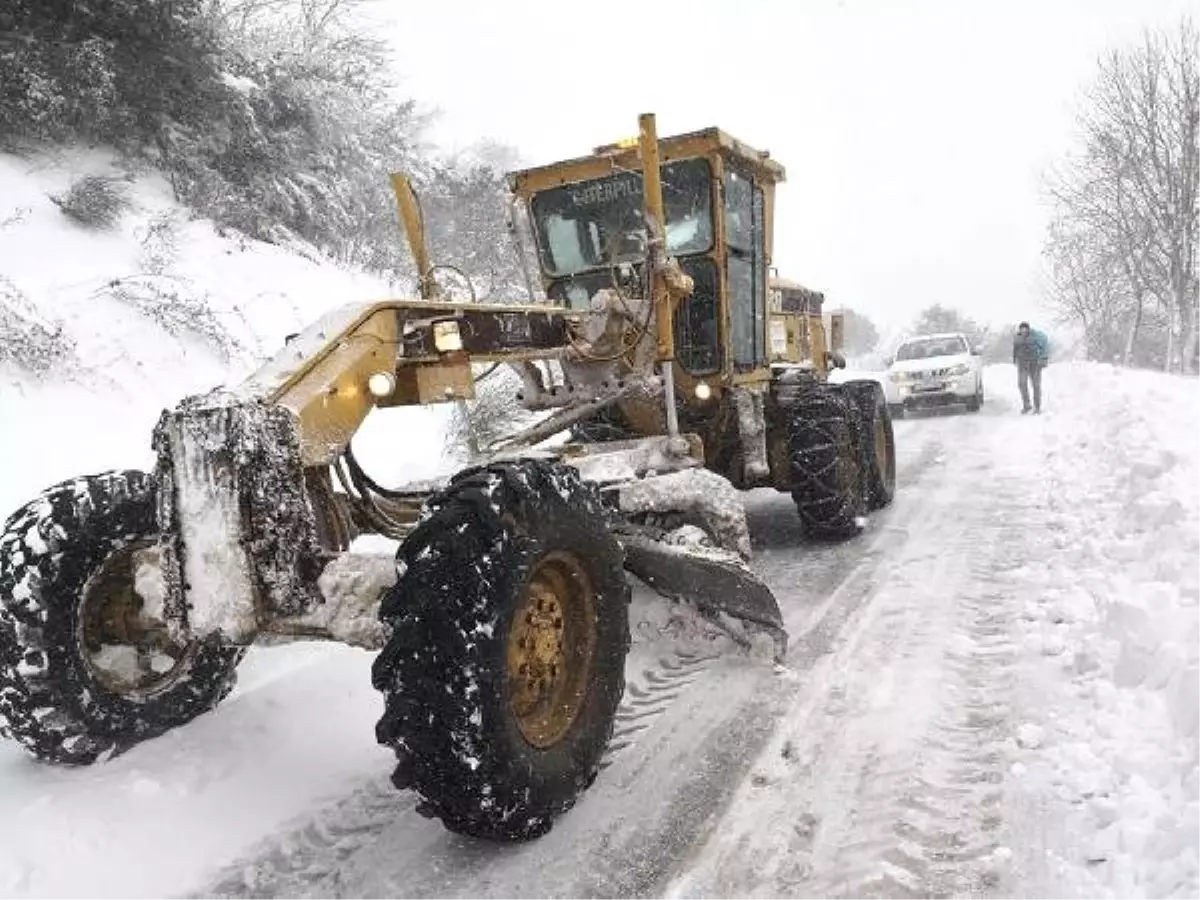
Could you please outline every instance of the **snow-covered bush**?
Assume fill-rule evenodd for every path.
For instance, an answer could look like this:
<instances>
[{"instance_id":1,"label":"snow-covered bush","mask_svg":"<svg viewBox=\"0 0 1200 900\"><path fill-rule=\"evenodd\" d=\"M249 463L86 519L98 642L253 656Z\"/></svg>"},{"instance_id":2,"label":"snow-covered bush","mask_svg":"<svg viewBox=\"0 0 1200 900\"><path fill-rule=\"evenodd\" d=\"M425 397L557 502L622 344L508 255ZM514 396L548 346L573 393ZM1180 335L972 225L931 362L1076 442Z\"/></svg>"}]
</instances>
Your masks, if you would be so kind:
<instances>
[{"instance_id":1,"label":"snow-covered bush","mask_svg":"<svg viewBox=\"0 0 1200 900\"><path fill-rule=\"evenodd\" d=\"M108 175L88 174L73 181L67 192L49 197L64 214L81 226L98 230L108 230L115 226L130 204L125 186L120 179Z\"/></svg>"},{"instance_id":2,"label":"snow-covered bush","mask_svg":"<svg viewBox=\"0 0 1200 900\"><path fill-rule=\"evenodd\" d=\"M189 290L189 285L177 278L167 275L147 274L114 279L106 284L98 293L105 294L155 322L169 335L179 338L190 336L197 338L226 362L251 351L215 313L209 297L206 292Z\"/></svg>"},{"instance_id":3,"label":"snow-covered bush","mask_svg":"<svg viewBox=\"0 0 1200 900\"><path fill-rule=\"evenodd\" d=\"M151 218L141 230L140 236L141 250L141 262L143 270L154 275L165 274L178 255L178 216L174 210L167 210Z\"/></svg>"},{"instance_id":4,"label":"snow-covered bush","mask_svg":"<svg viewBox=\"0 0 1200 900\"><path fill-rule=\"evenodd\" d=\"M51 4L35 0L11 0L0 5L0 150L43 149L45 144L111 145L137 164L150 163L166 176L177 199L201 215L253 238L286 247L307 245L336 262L377 272L411 272L412 265L398 223L388 175L399 170L412 176L428 200L429 238L436 261L456 264L468 272L484 297L518 297L518 271L504 235L500 201L503 165L514 160L511 150L493 145L474 159L434 162L421 142L425 120L412 101L399 96L387 77L390 50L356 14L361 0L314 0L295 4L238 0L91 0L87 3ZM107 207L64 196L64 211L82 210L84 222L104 223ZM88 198L103 199L105 182L87 181Z\"/></svg>"},{"instance_id":5,"label":"snow-covered bush","mask_svg":"<svg viewBox=\"0 0 1200 900\"><path fill-rule=\"evenodd\" d=\"M42 376L67 363L75 362L76 344L59 323L46 321L11 280L0 274L0 366L10 366L35 376Z\"/></svg>"},{"instance_id":6,"label":"snow-covered bush","mask_svg":"<svg viewBox=\"0 0 1200 900\"><path fill-rule=\"evenodd\" d=\"M153 141L165 121L202 129L213 106L217 56L205 0L90 0L86 3L47 3L42 0L7 0L0 9L0 48L0 132L8 148L24 142L100 141L134 151Z\"/></svg>"}]
</instances>

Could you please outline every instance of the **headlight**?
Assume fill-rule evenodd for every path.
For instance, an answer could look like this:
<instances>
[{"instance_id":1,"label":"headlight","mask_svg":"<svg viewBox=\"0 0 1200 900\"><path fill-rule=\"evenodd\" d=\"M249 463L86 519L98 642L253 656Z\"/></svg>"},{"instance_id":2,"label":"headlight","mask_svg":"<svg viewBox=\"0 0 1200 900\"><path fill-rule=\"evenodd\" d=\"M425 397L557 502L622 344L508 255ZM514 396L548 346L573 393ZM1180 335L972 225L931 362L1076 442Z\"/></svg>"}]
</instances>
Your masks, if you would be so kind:
<instances>
[{"instance_id":1,"label":"headlight","mask_svg":"<svg viewBox=\"0 0 1200 900\"><path fill-rule=\"evenodd\" d=\"M711 387L706 382L699 382L694 389L695 396L702 401L707 400L711 397L712 393Z\"/></svg>"},{"instance_id":2,"label":"headlight","mask_svg":"<svg viewBox=\"0 0 1200 900\"><path fill-rule=\"evenodd\" d=\"M964 363L960 363L950 368L948 372L949 376L955 377L968 374L970 371L970 366Z\"/></svg>"},{"instance_id":3,"label":"headlight","mask_svg":"<svg viewBox=\"0 0 1200 900\"><path fill-rule=\"evenodd\" d=\"M893 372L889 374L890 380L895 383L901 383L911 379L911 374L906 372Z\"/></svg>"},{"instance_id":4,"label":"headlight","mask_svg":"<svg viewBox=\"0 0 1200 900\"><path fill-rule=\"evenodd\" d=\"M367 382L367 386L370 393L377 398L381 398L389 396L393 393L396 383L395 377L392 373L381 371L370 375Z\"/></svg>"},{"instance_id":5,"label":"headlight","mask_svg":"<svg viewBox=\"0 0 1200 900\"><path fill-rule=\"evenodd\" d=\"M463 347L462 340L457 321L453 320L434 322L433 327L434 347L440 352L448 352L461 351Z\"/></svg>"}]
</instances>

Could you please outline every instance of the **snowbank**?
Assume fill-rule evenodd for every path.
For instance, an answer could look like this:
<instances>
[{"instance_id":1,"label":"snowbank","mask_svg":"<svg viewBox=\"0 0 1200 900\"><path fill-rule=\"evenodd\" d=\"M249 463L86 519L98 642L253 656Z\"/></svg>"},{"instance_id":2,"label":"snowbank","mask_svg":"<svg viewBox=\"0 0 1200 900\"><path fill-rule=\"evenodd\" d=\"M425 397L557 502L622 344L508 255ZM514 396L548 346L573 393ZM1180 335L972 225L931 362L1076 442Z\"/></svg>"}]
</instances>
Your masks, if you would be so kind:
<instances>
[{"instance_id":1,"label":"snowbank","mask_svg":"<svg viewBox=\"0 0 1200 900\"><path fill-rule=\"evenodd\" d=\"M1039 804L1057 802L1064 811L1064 825L1083 843L1081 857L1063 861L1083 868L1071 880L1117 896L1197 896L1200 865L1200 748L1198 728L1200 641L1200 394L1195 380L1087 363L1053 364L1045 373L1046 415L1034 423L1044 441L1047 523L1054 538L1041 559L1028 561L1031 591L1022 617L1026 651L1040 662L1041 681L1032 681L1030 721L1019 771ZM1012 366L998 366L989 384L1012 382Z\"/></svg>"}]
</instances>

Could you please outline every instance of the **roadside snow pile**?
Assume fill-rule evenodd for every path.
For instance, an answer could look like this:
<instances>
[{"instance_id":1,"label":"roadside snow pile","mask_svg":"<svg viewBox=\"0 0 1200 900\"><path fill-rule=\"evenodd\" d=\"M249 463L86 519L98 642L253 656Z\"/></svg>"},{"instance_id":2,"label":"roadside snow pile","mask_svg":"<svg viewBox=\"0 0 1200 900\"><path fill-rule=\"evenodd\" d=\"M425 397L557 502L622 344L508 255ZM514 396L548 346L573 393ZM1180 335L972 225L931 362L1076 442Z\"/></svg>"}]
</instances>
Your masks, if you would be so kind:
<instances>
[{"instance_id":1,"label":"roadside snow pile","mask_svg":"<svg viewBox=\"0 0 1200 900\"><path fill-rule=\"evenodd\" d=\"M109 468L150 464L150 433L160 411L185 396L245 377L293 334L334 306L390 295L389 286L376 278L348 272L321 261L303 247L284 248L258 242L228 230L221 233L174 202L168 185L158 174L127 178L104 151L58 151L55 155L24 158L0 154L0 423L1 519L43 487L70 476ZM431 476L439 457L449 409L392 410L371 419L354 447L361 462L384 482ZM60 207L72 186L88 175L104 177L122 199L112 228L87 227ZM402 453L388 436L403 434Z\"/></svg>"},{"instance_id":2,"label":"roadside snow pile","mask_svg":"<svg viewBox=\"0 0 1200 900\"><path fill-rule=\"evenodd\" d=\"M1025 648L1031 659L1041 658L1026 714L1031 718L1016 735L1023 752L1014 774L1041 794L1031 802L1039 808L1048 801L1062 810L1064 832L1080 844L1060 861L1069 882L1118 896L1196 896L1199 889L1200 748L1198 734L1200 610L1200 394L1195 380L1084 363L1053 365L1045 374L1047 415L1028 424L1042 431L1047 486L1045 523L1030 522L1031 529L1049 526L1050 543L1041 560L1029 560L1031 592L1023 616Z\"/></svg>"}]
</instances>

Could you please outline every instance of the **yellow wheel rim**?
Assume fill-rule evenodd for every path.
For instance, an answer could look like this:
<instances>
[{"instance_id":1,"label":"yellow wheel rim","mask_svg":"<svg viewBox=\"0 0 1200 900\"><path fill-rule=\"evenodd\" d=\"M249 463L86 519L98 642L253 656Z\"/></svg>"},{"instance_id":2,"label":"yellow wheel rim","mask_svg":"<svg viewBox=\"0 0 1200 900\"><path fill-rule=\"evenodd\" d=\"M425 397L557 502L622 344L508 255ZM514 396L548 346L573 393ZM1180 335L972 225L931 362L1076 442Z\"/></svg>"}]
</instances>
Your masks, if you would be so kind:
<instances>
[{"instance_id":1,"label":"yellow wheel rim","mask_svg":"<svg viewBox=\"0 0 1200 900\"><path fill-rule=\"evenodd\" d=\"M582 566L573 554L558 552L543 557L534 568L515 611L507 642L507 678L510 709L525 740L535 748L546 749L558 743L570 729L583 706L591 679L596 639L595 591Z\"/></svg>"},{"instance_id":2,"label":"yellow wheel rim","mask_svg":"<svg viewBox=\"0 0 1200 900\"><path fill-rule=\"evenodd\" d=\"M106 689L125 696L147 697L170 686L182 672L189 648L175 643L170 637L161 610L148 609L144 598L138 593L137 574L140 566L150 566L157 572L157 548L149 541L142 541L112 553L85 586L81 604L77 636L79 654L90 672ZM160 584L157 591L159 605L166 587Z\"/></svg>"},{"instance_id":3,"label":"yellow wheel rim","mask_svg":"<svg viewBox=\"0 0 1200 900\"><path fill-rule=\"evenodd\" d=\"M875 418L874 431L874 449L877 468L881 475L886 479L889 471L888 444L888 438L883 416Z\"/></svg>"}]
</instances>

